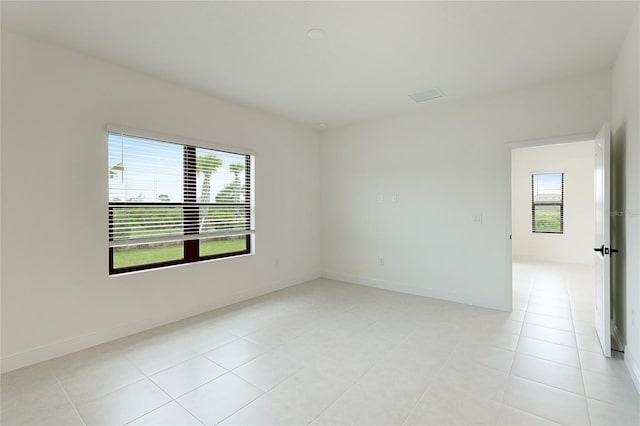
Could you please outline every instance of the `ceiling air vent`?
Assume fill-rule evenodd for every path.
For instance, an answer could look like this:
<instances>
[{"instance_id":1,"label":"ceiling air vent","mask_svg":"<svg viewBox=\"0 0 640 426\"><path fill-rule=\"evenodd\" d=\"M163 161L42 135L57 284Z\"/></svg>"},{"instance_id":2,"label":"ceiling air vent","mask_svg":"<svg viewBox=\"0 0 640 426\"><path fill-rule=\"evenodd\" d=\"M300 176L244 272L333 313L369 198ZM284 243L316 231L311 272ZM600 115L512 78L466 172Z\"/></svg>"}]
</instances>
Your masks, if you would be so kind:
<instances>
[{"instance_id":1,"label":"ceiling air vent","mask_svg":"<svg viewBox=\"0 0 640 426\"><path fill-rule=\"evenodd\" d=\"M413 99L416 102L421 102L436 99L441 98L444 96L443 95L439 90L435 89L431 89L429 90L413 94L410 94L409 97Z\"/></svg>"}]
</instances>

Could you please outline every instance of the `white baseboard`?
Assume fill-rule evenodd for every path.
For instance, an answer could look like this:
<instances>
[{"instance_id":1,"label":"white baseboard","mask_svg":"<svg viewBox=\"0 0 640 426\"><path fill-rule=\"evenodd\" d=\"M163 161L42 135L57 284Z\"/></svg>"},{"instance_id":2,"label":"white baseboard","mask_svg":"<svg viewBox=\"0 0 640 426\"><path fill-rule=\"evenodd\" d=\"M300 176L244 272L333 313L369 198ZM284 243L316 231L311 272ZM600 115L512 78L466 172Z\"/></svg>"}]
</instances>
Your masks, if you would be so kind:
<instances>
[{"instance_id":1,"label":"white baseboard","mask_svg":"<svg viewBox=\"0 0 640 426\"><path fill-rule=\"evenodd\" d=\"M420 287L405 283L352 275L330 271L323 271L323 277L329 279L367 286L387 290L421 296L480 307L485 308L504 311L508 311L509 307L491 300L485 299L473 298L466 294L458 293L427 287Z\"/></svg>"},{"instance_id":2,"label":"white baseboard","mask_svg":"<svg viewBox=\"0 0 640 426\"><path fill-rule=\"evenodd\" d=\"M594 266L593 258L588 261L580 261L573 259L568 259L556 258L550 259L542 257L541 258L527 257L512 257L512 263L540 263L563 264L581 266Z\"/></svg>"},{"instance_id":3,"label":"white baseboard","mask_svg":"<svg viewBox=\"0 0 640 426\"><path fill-rule=\"evenodd\" d=\"M626 365L629 371L637 391L640 393L640 365L637 364L635 360L638 359L633 354L629 352L629 348L628 344L625 348L624 359Z\"/></svg>"},{"instance_id":4,"label":"white baseboard","mask_svg":"<svg viewBox=\"0 0 640 426\"><path fill-rule=\"evenodd\" d=\"M34 348L23 352L11 354L1 359L0 372L4 373L68 354L157 327L197 315L226 306L321 277L320 271L304 276L300 276L295 279L262 285L251 290L239 292L227 298L222 302L218 300L214 303L202 303L173 310L169 312L163 312L153 318L134 323L124 324L108 329L93 332Z\"/></svg>"}]
</instances>

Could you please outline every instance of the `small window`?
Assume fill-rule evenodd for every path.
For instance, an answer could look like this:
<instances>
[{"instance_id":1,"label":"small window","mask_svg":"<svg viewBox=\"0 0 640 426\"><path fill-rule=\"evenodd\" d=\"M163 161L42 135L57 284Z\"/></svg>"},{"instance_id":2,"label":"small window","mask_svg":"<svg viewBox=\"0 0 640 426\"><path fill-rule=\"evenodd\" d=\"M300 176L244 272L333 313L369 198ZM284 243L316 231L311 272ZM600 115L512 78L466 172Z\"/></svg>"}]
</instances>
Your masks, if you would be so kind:
<instances>
[{"instance_id":1,"label":"small window","mask_svg":"<svg viewBox=\"0 0 640 426\"><path fill-rule=\"evenodd\" d=\"M109 230L109 272L113 274L251 253L253 226L253 156L245 154L198 147L119 133L108 132Z\"/></svg>"},{"instance_id":2,"label":"small window","mask_svg":"<svg viewBox=\"0 0 640 426\"><path fill-rule=\"evenodd\" d=\"M553 233L562 234L564 225L563 204L563 173L532 174L532 232L537 233Z\"/></svg>"}]
</instances>

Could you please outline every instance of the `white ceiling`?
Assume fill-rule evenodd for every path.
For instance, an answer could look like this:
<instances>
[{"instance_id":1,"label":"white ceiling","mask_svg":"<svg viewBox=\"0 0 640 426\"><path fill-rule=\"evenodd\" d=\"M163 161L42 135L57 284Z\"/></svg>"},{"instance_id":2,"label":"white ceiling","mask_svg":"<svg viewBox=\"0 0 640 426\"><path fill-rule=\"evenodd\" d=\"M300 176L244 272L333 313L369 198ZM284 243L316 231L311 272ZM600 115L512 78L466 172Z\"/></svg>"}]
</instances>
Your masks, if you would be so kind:
<instances>
[{"instance_id":1,"label":"white ceiling","mask_svg":"<svg viewBox=\"0 0 640 426\"><path fill-rule=\"evenodd\" d=\"M450 99L497 91L610 67L638 5L630 2L229 2L16 2L2 1L2 27L60 45L244 104L312 125L323 122L334 128L357 121L423 108L425 104L416 104L406 95L437 87ZM312 28L323 28L326 36L320 40L309 40L306 32Z\"/></svg>"}]
</instances>

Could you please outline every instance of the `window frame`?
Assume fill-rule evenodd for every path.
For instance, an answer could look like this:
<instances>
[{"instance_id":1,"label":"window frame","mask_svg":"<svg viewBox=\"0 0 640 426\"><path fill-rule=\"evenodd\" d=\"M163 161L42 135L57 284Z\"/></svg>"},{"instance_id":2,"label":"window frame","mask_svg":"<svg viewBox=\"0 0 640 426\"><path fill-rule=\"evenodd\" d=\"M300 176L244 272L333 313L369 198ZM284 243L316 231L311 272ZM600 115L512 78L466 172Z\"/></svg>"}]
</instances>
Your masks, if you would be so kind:
<instances>
[{"instance_id":1,"label":"window frame","mask_svg":"<svg viewBox=\"0 0 640 426\"><path fill-rule=\"evenodd\" d=\"M183 187L184 193L182 202L142 202L108 201L109 267L109 276L115 276L126 273L150 270L171 266L202 262L210 260L254 254L254 247L253 240L255 233L253 225L254 221L254 171L255 155L249 150L229 146L213 145L200 141L191 140L181 137L162 135L157 133L111 125L106 125L106 136L107 142L110 134L118 134L160 142L176 144L183 146ZM177 239L167 238L167 241L183 241L183 258L173 260L130 266L119 268L114 268L114 261L113 230L114 219L113 214L113 207L122 207L125 206L148 207L152 206L173 207L182 207L183 239ZM245 195L247 202L239 203L199 202L196 189L196 148L240 155L244 156L245 172ZM200 242L233 235L199 234L200 210L202 206L232 206L241 207L249 211L245 218L244 232L238 230L237 235L245 237L245 250L200 256ZM185 237L189 235L197 236L191 239ZM140 242L129 245L145 244Z\"/></svg>"},{"instance_id":2,"label":"window frame","mask_svg":"<svg viewBox=\"0 0 640 426\"><path fill-rule=\"evenodd\" d=\"M532 216L531 219L532 233L537 234L549 234L560 235L564 234L564 172L539 172L531 174L531 212ZM560 185L561 195L560 201L555 201L535 202L535 177L540 175L560 175L561 179ZM559 206L560 210L560 231L542 231L536 230L536 206Z\"/></svg>"}]
</instances>

